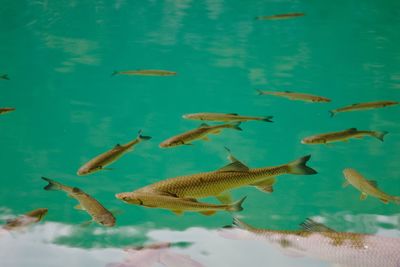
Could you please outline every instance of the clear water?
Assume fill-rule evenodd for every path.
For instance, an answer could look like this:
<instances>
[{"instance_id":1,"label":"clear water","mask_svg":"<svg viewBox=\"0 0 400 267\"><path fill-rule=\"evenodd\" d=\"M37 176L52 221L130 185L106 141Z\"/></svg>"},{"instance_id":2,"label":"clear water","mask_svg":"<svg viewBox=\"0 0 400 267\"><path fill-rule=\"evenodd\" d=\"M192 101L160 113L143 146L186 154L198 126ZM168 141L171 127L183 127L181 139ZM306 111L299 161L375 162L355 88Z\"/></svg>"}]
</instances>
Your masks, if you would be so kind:
<instances>
[{"instance_id":1,"label":"clear water","mask_svg":"<svg viewBox=\"0 0 400 267\"><path fill-rule=\"evenodd\" d=\"M2 183L0 190L0 214L3 220L43 206L50 210L43 222L24 230L0 237L0 266L101 266L126 259L125 247L162 242L192 242L190 246L171 248L177 253L187 255L204 266L329 266L329 263L312 258L294 258L267 244L225 239L217 229L231 223L231 215L223 211L209 217L194 213L177 216L166 210L127 205L114 197L115 193L134 190L165 178L218 169L227 163L224 146L229 147L237 158L252 167L272 166L285 163L307 154L312 155L309 165L320 173L313 176L280 175L273 194L267 194L250 187L233 190L234 199L247 195L240 217L246 222L260 228L294 230L305 218L316 218L337 230L400 237L400 220L399 205L385 204L372 197L360 202L358 191L351 187L342 188L344 168L351 167L378 181L381 189L393 195L400 195L398 160L400 145L399 107L340 114L333 118L329 117L328 110L352 103L379 100L400 100L400 34L400 5L398 1L256 1L190 0L172 1L118 1L3 1L0 10L1 20L0 73L9 73L10 81L0 80L1 107L15 107L18 111L0 116L0 132ZM207 112L233 112L245 115L273 115L275 123L253 122L242 123L243 132L227 130L208 142L198 141L194 145L161 150L157 145L168 137L196 127L200 123L181 119L182 113ZM46 176L66 184L79 187L96 198L109 209L117 211L117 225L110 230L95 224L84 227L80 224L91 218L86 213L75 210L76 201L59 192L44 192L41 176ZM116 145L134 139L139 128L154 139L140 144L131 152L112 165L113 170L82 177L75 174L81 164ZM324 146L307 146L300 143L301 138L313 134L352 128L390 131L384 143L372 138ZM332 103L310 104L257 94L256 89L305 92L332 98ZM113 70L164 69L179 72L176 77L109 76ZM303 11L307 16L287 20L257 21L253 17Z\"/></svg>"}]
</instances>

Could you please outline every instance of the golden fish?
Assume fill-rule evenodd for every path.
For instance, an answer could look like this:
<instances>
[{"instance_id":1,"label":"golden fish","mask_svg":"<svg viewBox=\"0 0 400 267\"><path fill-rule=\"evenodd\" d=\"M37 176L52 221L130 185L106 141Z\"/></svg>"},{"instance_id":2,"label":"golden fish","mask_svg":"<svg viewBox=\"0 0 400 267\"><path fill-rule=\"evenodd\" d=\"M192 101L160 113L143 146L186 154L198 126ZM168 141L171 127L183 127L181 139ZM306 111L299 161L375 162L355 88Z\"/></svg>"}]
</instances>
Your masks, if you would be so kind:
<instances>
[{"instance_id":1,"label":"golden fish","mask_svg":"<svg viewBox=\"0 0 400 267\"><path fill-rule=\"evenodd\" d=\"M140 130L137 137L137 138L126 144L122 145L118 144L112 149L97 156L86 163L77 171L77 175L85 175L89 174L105 169L105 167L109 165L124 155L124 154L133 149L134 146L142 141L152 139L148 136L142 136Z\"/></svg>"},{"instance_id":2,"label":"golden fish","mask_svg":"<svg viewBox=\"0 0 400 267\"><path fill-rule=\"evenodd\" d=\"M0 108L0 114L4 114L17 110L15 108Z\"/></svg>"},{"instance_id":3,"label":"golden fish","mask_svg":"<svg viewBox=\"0 0 400 267\"><path fill-rule=\"evenodd\" d=\"M6 224L3 227L3 229L8 230L14 230L20 228L25 227L31 224L36 223L40 221L44 218L48 211L48 209L46 208L38 208L40 209L36 209L14 219L7 220Z\"/></svg>"},{"instance_id":4,"label":"golden fish","mask_svg":"<svg viewBox=\"0 0 400 267\"><path fill-rule=\"evenodd\" d=\"M259 20L277 20L288 19L296 17L300 17L306 15L303 13L298 12L296 13L278 14L278 15L260 16L259 16L254 19Z\"/></svg>"},{"instance_id":5,"label":"golden fish","mask_svg":"<svg viewBox=\"0 0 400 267\"><path fill-rule=\"evenodd\" d=\"M0 79L5 80L10 80L8 75L6 74L2 74L4 75L0 75Z\"/></svg>"},{"instance_id":6,"label":"golden fish","mask_svg":"<svg viewBox=\"0 0 400 267\"><path fill-rule=\"evenodd\" d=\"M126 71L114 71L112 74L112 76L119 75L129 75L148 76L172 76L177 74L176 72L164 70L128 70Z\"/></svg>"},{"instance_id":7,"label":"golden fish","mask_svg":"<svg viewBox=\"0 0 400 267\"><path fill-rule=\"evenodd\" d=\"M234 226L240 229L225 229L221 232L226 238L237 239L255 240L259 241L264 240L269 243L294 256L304 256L337 264L341 266L368 267L384 267L399 266L400 260L400 239L374 235L345 232L337 232L330 228L322 224L309 219L301 224L302 229L298 230L273 230L256 228L234 218Z\"/></svg>"},{"instance_id":8,"label":"golden fish","mask_svg":"<svg viewBox=\"0 0 400 267\"><path fill-rule=\"evenodd\" d=\"M399 104L399 102L393 101L374 101L376 102L372 102L358 103L354 104L340 108L329 111L332 118L336 113L345 112L358 111L363 110L367 110L386 107Z\"/></svg>"},{"instance_id":9,"label":"golden fish","mask_svg":"<svg viewBox=\"0 0 400 267\"><path fill-rule=\"evenodd\" d=\"M255 186L260 190L266 192L273 192L272 186L275 182L275 177L284 174L309 175L318 173L313 169L305 165L310 158L310 155L301 158L292 162L280 166L259 168L250 169L231 155L228 156L232 162L219 170L171 178L154 183L135 191L136 193L143 192L157 192L160 194L165 194L180 198L201 198L211 196L216 196L222 203L231 203L232 201L228 193L230 190L245 186Z\"/></svg>"},{"instance_id":10,"label":"golden fish","mask_svg":"<svg viewBox=\"0 0 400 267\"><path fill-rule=\"evenodd\" d=\"M219 211L239 211L243 210L242 206L241 206L246 197L243 198L238 201L231 204L220 205L205 203L198 202L196 199L180 198L166 194L160 194L156 192L150 191L137 191L116 194L116 198L117 198L129 204L134 204L147 207L154 208L159 208L171 210L173 212L178 215L180 215L187 211L193 212L197 212L201 213L205 215L212 215Z\"/></svg>"},{"instance_id":11,"label":"golden fish","mask_svg":"<svg viewBox=\"0 0 400 267\"><path fill-rule=\"evenodd\" d=\"M241 131L242 130L239 126L240 122L238 123L230 124L226 124L211 126L204 123L197 128L178 135L170 138L162 142L159 146L163 148L173 147L181 145L191 145L191 142L196 141L194 140L202 139L209 142L208 134L216 134L220 133L223 128L229 128Z\"/></svg>"},{"instance_id":12,"label":"golden fish","mask_svg":"<svg viewBox=\"0 0 400 267\"><path fill-rule=\"evenodd\" d=\"M325 144L335 142L344 141L348 141L348 139L353 138L361 138L365 136L369 136L374 137L378 139L383 142L384 140L384 136L389 132L385 131L360 131L355 128L351 128L346 130L342 131L328 133L315 135L313 136L307 137L301 140L302 145L303 144Z\"/></svg>"},{"instance_id":13,"label":"golden fish","mask_svg":"<svg viewBox=\"0 0 400 267\"><path fill-rule=\"evenodd\" d=\"M59 183L47 178L43 177L41 178L49 183L49 184L43 188L46 190L57 190L66 192L69 196L76 199L80 203L74 208L86 211L92 218L96 222L104 226L111 227L115 225L115 219L111 212L104 207L95 199L80 189L76 187L70 187Z\"/></svg>"},{"instance_id":14,"label":"golden fish","mask_svg":"<svg viewBox=\"0 0 400 267\"><path fill-rule=\"evenodd\" d=\"M400 197L394 196L389 195L382 191L377 188L377 182L373 180L369 180L365 179L362 175L353 169L347 168L343 170L344 177L347 179L343 185L345 187L350 184L352 185L361 192L360 199L365 200L369 194L370 195L379 199L386 204L390 201L400 205Z\"/></svg>"},{"instance_id":15,"label":"golden fish","mask_svg":"<svg viewBox=\"0 0 400 267\"><path fill-rule=\"evenodd\" d=\"M258 117L250 116L243 116L239 115L236 113L230 113L226 114L220 113L195 113L193 114L186 114L182 116L182 117L186 119L197 120L218 121L219 122L243 122L252 120L256 120L268 122L272 122L272 120L273 116Z\"/></svg>"},{"instance_id":16,"label":"golden fish","mask_svg":"<svg viewBox=\"0 0 400 267\"><path fill-rule=\"evenodd\" d=\"M261 95L270 95L287 98L291 100L298 100L308 102L330 102L331 100L325 97L308 94L303 93L299 93L288 91L283 92L269 91L264 91L258 90L260 96Z\"/></svg>"}]
</instances>

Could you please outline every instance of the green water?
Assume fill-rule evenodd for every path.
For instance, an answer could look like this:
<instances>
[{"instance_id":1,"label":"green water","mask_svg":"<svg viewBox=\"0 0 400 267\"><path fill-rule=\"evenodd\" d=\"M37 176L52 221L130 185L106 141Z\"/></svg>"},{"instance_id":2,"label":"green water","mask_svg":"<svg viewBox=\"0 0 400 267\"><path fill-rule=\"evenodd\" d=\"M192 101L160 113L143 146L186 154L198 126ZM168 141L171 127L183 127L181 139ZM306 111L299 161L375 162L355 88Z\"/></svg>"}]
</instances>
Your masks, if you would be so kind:
<instances>
[{"instance_id":1,"label":"green water","mask_svg":"<svg viewBox=\"0 0 400 267\"><path fill-rule=\"evenodd\" d=\"M225 146L230 148L235 156L250 167L273 166L286 163L308 154L312 155L308 165L318 170L318 175L308 176L283 175L279 177L271 195L249 187L233 190L234 199L248 196L240 217L250 224L269 229L297 229L299 223L309 217L320 219L336 230L400 237L399 205L383 203L372 197L360 202L358 191L352 187L342 188L344 167L355 168L369 178L377 180L381 189L392 195L400 195L399 176L400 138L399 107L340 114L330 119L328 111L351 103L400 99L400 56L399 45L400 5L398 1L255 1L192 0L171 1L118 1L3 1L0 10L1 21L0 74L8 73L10 81L0 80L0 107L15 107L17 111L0 116L0 134L2 182L0 189L0 216L4 219L41 207L50 209L42 223L0 239L0 266L94 266L103 266L111 262L122 262L125 256L122 248L157 242L193 242L192 246L173 249L207 266L242 266L246 264L278 266L329 266L324 262L306 258L293 259L270 247L223 239L216 230L231 223L231 214L224 212L208 217L193 212L178 217L169 211L128 205L115 198L115 193L130 191L169 177L215 170L227 164ZM167 138L198 126L200 122L184 120L182 114L196 112L221 112L274 117L274 123L248 122L242 124L242 132L227 129L208 142L198 141L192 145L160 150L158 144ZM77 202L60 192L44 192L42 175L72 186L77 186L97 199L110 210L116 211L117 225L110 230L95 224L84 227L80 225L91 218L87 213L73 209ZM105 171L82 177L76 175L77 169L88 160L120 143L131 141L140 129L153 139L140 144ZM307 146L300 143L301 138L314 134L342 130L352 127L365 130L384 130L389 132L383 143L370 137L330 145ZM332 98L332 103L308 103L269 96L258 96L255 89L304 92ZM178 75L169 77L111 76L113 70L162 69L176 71ZM287 20L257 21L254 16L302 12L306 16Z\"/></svg>"}]
</instances>

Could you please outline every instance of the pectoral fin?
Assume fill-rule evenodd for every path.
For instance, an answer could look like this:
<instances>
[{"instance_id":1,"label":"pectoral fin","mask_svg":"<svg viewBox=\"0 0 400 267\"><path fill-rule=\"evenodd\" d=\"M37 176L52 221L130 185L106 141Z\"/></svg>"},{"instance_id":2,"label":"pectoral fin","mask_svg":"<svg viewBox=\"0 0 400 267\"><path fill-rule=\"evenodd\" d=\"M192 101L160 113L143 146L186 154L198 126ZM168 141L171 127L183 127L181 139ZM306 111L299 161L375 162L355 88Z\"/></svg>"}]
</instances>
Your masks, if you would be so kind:
<instances>
[{"instance_id":1,"label":"pectoral fin","mask_svg":"<svg viewBox=\"0 0 400 267\"><path fill-rule=\"evenodd\" d=\"M230 193L231 192L224 192L219 195L215 197L222 203L225 204L229 204L233 202L233 199Z\"/></svg>"},{"instance_id":2,"label":"pectoral fin","mask_svg":"<svg viewBox=\"0 0 400 267\"><path fill-rule=\"evenodd\" d=\"M384 204L388 204L389 200L388 202L388 199L385 199L381 198L380 199Z\"/></svg>"},{"instance_id":3,"label":"pectoral fin","mask_svg":"<svg viewBox=\"0 0 400 267\"><path fill-rule=\"evenodd\" d=\"M251 184L251 185L256 187L259 190L263 192L272 193L273 191L273 186L276 182L276 178L275 177L271 177L267 179L257 183Z\"/></svg>"},{"instance_id":4,"label":"pectoral fin","mask_svg":"<svg viewBox=\"0 0 400 267\"><path fill-rule=\"evenodd\" d=\"M302 230L312 232L337 232L321 223L315 222L314 220L307 218L304 222L300 224Z\"/></svg>"},{"instance_id":5,"label":"pectoral fin","mask_svg":"<svg viewBox=\"0 0 400 267\"><path fill-rule=\"evenodd\" d=\"M366 199L368 195L364 192L362 192L360 196L360 200L365 200Z\"/></svg>"},{"instance_id":6,"label":"pectoral fin","mask_svg":"<svg viewBox=\"0 0 400 267\"><path fill-rule=\"evenodd\" d=\"M180 210L171 210L173 213L179 216L183 215L184 211Z\"/></svg>"},{"instance_id":7,"label":"pectoral fin","mask_svg":"<svg viewBox=\"0 0 400 267\"><path fill-rule=\"evenodd\" d=\"M211 210L209 211L205 211L199 212L202 214L206 216L210 216L215 214L217 212L215 210Z\"/></svg>"}]
</instances>

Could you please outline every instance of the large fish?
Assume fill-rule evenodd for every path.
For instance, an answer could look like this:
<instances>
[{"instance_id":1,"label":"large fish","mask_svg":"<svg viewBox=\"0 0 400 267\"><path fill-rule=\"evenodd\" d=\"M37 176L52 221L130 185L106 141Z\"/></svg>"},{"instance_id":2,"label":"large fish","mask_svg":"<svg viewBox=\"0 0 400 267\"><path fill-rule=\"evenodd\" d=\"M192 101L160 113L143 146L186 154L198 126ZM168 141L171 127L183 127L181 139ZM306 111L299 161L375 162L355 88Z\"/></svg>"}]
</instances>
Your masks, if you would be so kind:
<instances>
[{"instance_id":1,"label":"large fish","mask_svg":"<svg viewBox=\"0 0 400 267\"><path fill-rule=\"evenodd\" d=\"M347 106L329 111L331 116L332 117L338 113L343 112L350 112L354 111L367 110L386 107L399 104L399 102L395 101L375 101L373 102L357 103Z\"/></svg>"},{"instance_id":2,"label":"large fish","mask_svg":"<svg viewBox=\"0 0 400 267\"><path fill-rule=\"evenodd\" d=\"M17 110L15 108L0 108L0 114L4 114Z\"/></svg>"},{"instance_id":3,"label":"large fish","mask_svg":"<svg viewBox=\"0 0 400 267\"><path fill-rule=\"evenodd\" d=\"M228 124L224 124L212 126L208 125L204 123L197 128L169 138L158 145L162 148L166 148L173 147L181 145L191 145L191 141L192 142L196 140L202 139L209 142L208 134L219 134L224 128L229 128L241 131L242 130L239 126L240 122L238 123Z\"/></svg>"},{"instance_id":4,"label":"large fish","mask_svg":"<svg viewBox=\"0 0 400 267\"><path fill-rule=\"evenodd\" d=\"M368 180L363 177L360 173L355 170L350 168L347 168L342 171L346 180L343 185L344 187L350 185L350 184L360 191L361 191L360 199L365 200L368 195L375 197L379 199L384 203L393 202L400 205L400 196L392 196L387 194L379 189L376 181L372 180Z\"/></svg>"},{"instance_id":5,"label":"large fish","mask_svg":"<svg viewBox=\"0 0 400 267\"><path fill-rule=\"evenodd\" d=\"M146 192L144 191L140 191L136 192L131 192L116 194L116 198L117 198L129 204L134 204L147 207L154 208L159 208L171 210L173 212L178 215L180 215L187 211L194 212L198 212L204 215L212 215L219 211L239 211L243 210L242 206L241 206L246 197L243 198L238 201L231 204L225 204L219 205L199 202L195 199L181 198L176 197L166 194L159 193L155 193L151 191Z\"/></svg>"},{"instance_id":6,"label":"large fish","mask_svg":"<svg viewBox=\"0 0 400 267\"><path fill-rule=\"evenodd\" d=\"M134 146L142 141L152 139L148 136L142 136L140 130L137 137L137 138L126 144L122 145L118 144L112 149L97 156L86 163L77 171L77 175L87 175L105 169L105 167L109 165L124 155L124 154L133 149Z\"/></svg>"},{"instance_id":7,"label":"large fish","mask_svg":"<svg viewBox=\"0 0 400 267\"><path fill-rule=\"evenodd\" d=\"M48 211L48 209L46 208L39 208L34 210L33 210L22 215L14 219L9 219L3 227L3 229L8 230L14 230L25 227L31 224L36 223L40 221L44 218Z\"/></svg>"},{"instance_id":8,"label":"large fish","mask_svg":"<svg viewBox=\"0 0 400 267\"><path fill-rule=\"evenodd\" d=\"M302 230L275 230L255 228L235 218L233 224L243 230L227 230L222 232L225 237L233 238L237 239L264 240L282 249L284 253L292 255L305 256L326 261L348 267L400 267L400 239L373 235L344 232L337 232L320 223L317 223L309 219L301 224Z\"/></svg>"},{"instance_id":9,"label":"large fish","mask_svg":"<svg viewBox=\"0 0 400 267\"><path fill-rule=\"evenodd\" d=\"M272 122L272 120L273 116L258 117L252 116L245 116L239 115L236 113L230 113L226 114L222 113L195 113L193 114L186 114L182 116L182 117L186 119L197 120L216 121L221 122L243 122L253 120L263 121L268 122Z\"/></svg>"},{"instance_id":10,"label":"large fish","mask_svg":"<svg viewBox=\"0 0 400 267\"><path fill-rule=\"evenodd\" d=\"M286 98L290 100L296 100L308 102L328 102L332 101L330 99L325 97L308 94L288 91L283 92L271 91L264 91L258 90L259 95L271 95Z\"/></svg>"},{"instance_id":11,"label":"large fish","mask_svg":"<svg viewBox=\"0 0 400 267\"><path fill-rule=\"evenodd\" d=\"M126 71L114 71L112 74L112 76L119 75L129 75L148 76L172 76L177 74L176 72L164 70L128 70Z\"/></svg>"},{"instance_id":12,"label":"large fish","mask_svg":"<svg viewBox=\"0 0 400 267\"><path fill-rule=\"evenodd\" d=\"M297 12L295 13L277 14L277 15L259 16L254 19L258 20L280 20L287 19L304 16L306 14L298 12Z\"/></svg>"},{"instance_id":13,"label":"large fish","mask_svg":"<svg viewBox=\"0 0 400 267\"><path fill-rule=\"evenodd\" d=\"M2 74L1 76L0 74L0 79L5 80L10 80L8 74Z\"/></svg>"},{"instance_id":14,"label":"large fish","mask_svg":"<svg viewBox=\"0 0 400 267\"><path fill-rule=\"evenodd\" d=\"M305 165L311 156L308 155L287 164L271 167L257 168L251 169L231 155L228 156L232 163L231 163L218 170L166 179L144 187L134 192L158 192L161 194L167 194L175 197L184 198L200 198L212 196L216 196L222 203L231 203L232 201L228 193L230 190L245 186L255 186L260 190L266 192L273 192L272 186L275 182L275 177L284 174L307 175L316 174L316 171Z\"/></svg>"},{"instance_id":15,"label":"large fish","mask_svg":"<svg viewBox=\"0 0 400 267\"><path fill-rule=\"evenodd\" d=\"M103 206L95 199L80 189L76 187L72 187L61 184L48 178L43 177L41 178L49 183L49 184L43 188L46 190L57 190L66 192L69 196L76 199L80 203L74 208L86 211L92 218L96 222L104 226L111 227L115 225L115 219L111 212L109 211Z\"/></svg>"},{"instance_id":16,"label":"large fish","mask_svg":"<svg viewBox=\"0 0 400 267\"><path fill-rule=\"evenodd\" d=\"M352 128L342 131L319 134L303 138L301 141L302 144L325 144L329 143L342 141L344 142L351 138L362 138L365 136L369 136L374 137L383 142L384 140L384 136L389 132L385 131L360 131L355 128Z\"/></svg>"}]
</instances>

